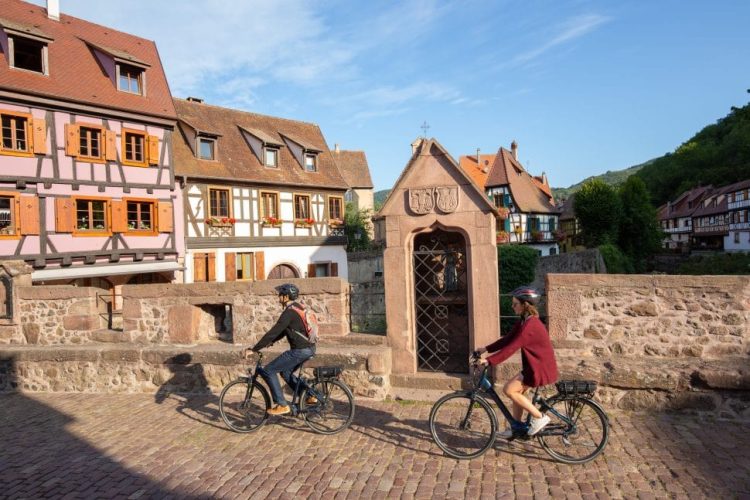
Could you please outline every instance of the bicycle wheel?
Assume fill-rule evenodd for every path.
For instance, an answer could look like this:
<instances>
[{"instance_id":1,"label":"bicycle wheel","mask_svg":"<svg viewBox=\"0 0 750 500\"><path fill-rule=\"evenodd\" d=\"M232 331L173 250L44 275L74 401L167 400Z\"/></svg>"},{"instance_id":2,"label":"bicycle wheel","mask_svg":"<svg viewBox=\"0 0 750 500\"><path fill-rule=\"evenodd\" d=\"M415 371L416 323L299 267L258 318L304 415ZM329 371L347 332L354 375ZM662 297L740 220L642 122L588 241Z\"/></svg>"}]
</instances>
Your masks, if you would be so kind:
<instances>
[{"instance_id":1,"label":"bicycle wheel","mask_svg":"<svg viewBox=\"0 0 750 500\"><path fill-rule=\"evenodd\" d=\"M252 391L250 379L239 379L229 383L223 388L219 400L219 406L221 417L229 428L236 432L245 433L251 432L256 430L266 423L268 417L267 410L270 406L270 398L265 388L256 381L252 386Z\"/></svg>"},{"instance_id":2,"label":"bicycle wheel","mask_svg":"<svg viewBox=\"0 0 750 500\"><path fill-rule=\"evenodd\" d=\"M355 409L354 398L348 386L336 380L313 381L300 403L304 419L308 426L316 432L323 434L335 434L347 428L353 420ZM311 404L307 403L307 399L314 396L318 402Z\"/></svg>"},{"instance_id":3,"label":"bicycle wheel","mask_svg":"<svg viewBox=\"0 0 750 500\"><path fill-rule=\"evenodd\" d=\"M429 417L430 431L435 442L446 454L454 458L463 459L475 458L486 452L495 442L497 424L494 412L489 403L482 398L477 397L472 400L472 395L465 393L447 394L437 401L433 407Z\"/></svg>"},{"instance_id":4,"label":"bicycle wheel","mask_svg":"<svg viewBox=\"0 0 750 500\"><path fill-rule=\"evenodd\" d=\"M582 398L567 398L549 401L548 405L568 419L568 423L557 416L551 411L547 411L547 415L551 417L551 422L539 433L538 438L541 445L549 455L559 461L570 464L581 464L591 461L602 452L608 441L609 426L606 414L597 404L588 399Z\"/></svg>"}]
</instances>

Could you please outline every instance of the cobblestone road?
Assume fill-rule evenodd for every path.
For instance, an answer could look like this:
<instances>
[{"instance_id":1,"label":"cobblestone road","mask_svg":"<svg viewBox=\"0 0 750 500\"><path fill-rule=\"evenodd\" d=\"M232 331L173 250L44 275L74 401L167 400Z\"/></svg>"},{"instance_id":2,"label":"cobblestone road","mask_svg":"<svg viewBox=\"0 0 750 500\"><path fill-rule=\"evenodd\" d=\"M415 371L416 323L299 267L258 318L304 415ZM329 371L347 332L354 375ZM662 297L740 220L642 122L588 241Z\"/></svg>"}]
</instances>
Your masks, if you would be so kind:
<instances>
[{"instance_id":1,"label":"cobblestone road","mask_svg":"<svg viewBox=\"0 0 750 500\"><path fill-rule=\"evenodd\" d=\"M499 444L480 459L459 462L442 456L431 440L426 425L430 404L359 402L354 423L348 431L331 437L312 434L302 421L284 416L255 434L241 435L227 431L219 418L215 397L169 397L159 405L149 395L18 394L0 396L0 497L129 498L442 498L561 497L582 498L705 498L750 497L750 437L746 423L722 421L699 421L693 417L613 413L610 443L602 456L586 466L569 466L550 461L537 444Z\"/></svg>"}]
</instances>

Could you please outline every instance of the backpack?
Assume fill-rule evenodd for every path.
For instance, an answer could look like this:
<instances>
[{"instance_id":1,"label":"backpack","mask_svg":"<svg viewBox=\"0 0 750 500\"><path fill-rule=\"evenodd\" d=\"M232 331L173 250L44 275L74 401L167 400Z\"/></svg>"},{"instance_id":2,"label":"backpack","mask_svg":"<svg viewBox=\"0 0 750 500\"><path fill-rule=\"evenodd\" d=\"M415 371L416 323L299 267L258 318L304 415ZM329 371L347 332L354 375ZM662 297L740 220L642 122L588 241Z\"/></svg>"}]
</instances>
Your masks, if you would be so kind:
<instances>
[{"instance_id":1,"label":"backpack","mask_svg":"<svg viewBox=\"0 0 750 500\"><path fill-rule=\"evenodd\" d=\"M317 316L311 309L298 304L296 304L291 306L294 311L299 315L303 323L305 330L304 334L305 334L309 342L315 344L318 340L318 334L319 328Z\"/></svg>"}]
</instances>

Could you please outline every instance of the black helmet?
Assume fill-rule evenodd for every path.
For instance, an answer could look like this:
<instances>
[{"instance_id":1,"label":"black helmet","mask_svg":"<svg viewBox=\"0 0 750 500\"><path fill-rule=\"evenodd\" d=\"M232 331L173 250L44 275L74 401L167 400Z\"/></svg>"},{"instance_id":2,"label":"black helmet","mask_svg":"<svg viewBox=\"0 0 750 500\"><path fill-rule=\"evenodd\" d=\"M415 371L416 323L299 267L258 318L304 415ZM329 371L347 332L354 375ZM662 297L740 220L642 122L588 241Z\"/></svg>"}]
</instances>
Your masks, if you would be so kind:
<instances>
[{"instance_id":1,"label":"black helmet","mask_svg":"<svg viewBox=\"0 0 750 500\"><path fill-rule=\"evenodd\" d=\"M520 301L529 303L532 305L537 305L541 296L537 290L529 286L521 286L512 291L511 295Z\"/></svg>"},{"instance_id":2,"label":"black helmet","mask_svg":"<svg viewBox=\"0 0 750 500\"><path fill-rule=\"evenodd\" d=\"M299 295L299 290L297 286L293 284L286 283L275 287L275 289L278 293L278 295L283 295L287 296L291 300L296 300Z\"/></svg>"}]
</instances>

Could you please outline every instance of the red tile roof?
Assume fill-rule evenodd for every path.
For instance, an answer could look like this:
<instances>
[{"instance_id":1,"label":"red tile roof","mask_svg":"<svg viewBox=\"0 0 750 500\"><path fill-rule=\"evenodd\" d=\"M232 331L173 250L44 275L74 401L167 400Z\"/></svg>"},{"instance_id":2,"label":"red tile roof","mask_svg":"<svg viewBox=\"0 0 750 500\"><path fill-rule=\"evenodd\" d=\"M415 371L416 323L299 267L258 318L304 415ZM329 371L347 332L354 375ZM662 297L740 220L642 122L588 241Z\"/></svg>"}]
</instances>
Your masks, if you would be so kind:
<instances>
[{"instance_id":1,"label":"red tile roof","mask_svg":"<svg viewBox=\"0 0 750 500\"><path fill-rule=\"evenodd\" d=\"M476 155L459 156L459 165L480 188L484 191L487 178L491 167L494 161L496 154L484 155L479 154L479 163Z\"/></svg>"},{"instance_id":2,"label":"red tile roof","mask_svg":"<svg viewBox=\"0 0 750 500\"><path fill-rule=\"evenodd\" d=\"M62 13L59 21L48 19L45 8L17 0L2 0L1 18L10 22L15 26L26 27L29 34L41 33L53 40L48 43L49 76L10 68L7 54L0 54L0 89L52 98L141 114L174 119L175 113L170 92L155 43L151 41L79 19ZM139 65L146 65L146 96L118 91L114 77L107 74L94 55L96 48L110 57L118 57Z\"/></svg>"},{"instance_id":3,"label":"red tile roof","mask_svg":"<svg viewBox=\"0 0 750 500\"><path fill-rule=\"evenodd\" d=\"M710 186L702 186L682 193L674 202L666 204L664 212L658 214L659 220L673 219L674 218L689 217L698 209L702 200L713 188Z\"/></svg>"},{"instance_id":4,"label":"red tile roof","mask_svg":"<svg viewBox=\"0 0 750 500\"><path fill-rule=\"evenodd\" d=\"M364 151L335 150L334 148L331 152L342 176L350 188L357 189L370 189L374 188L371 178L368 163Z\"/></svg>"},{"instance_id":5,"label":"red tile roof","mask_svg":"<svg viewBox=\"0 0 750 500\"><path fill-rule=\"evenodd\" d=\"M175 98L174 103L182 133L174 136L175 174L196 178L215 178L273 185L288 185L346 190L348 186L338 169L333 157L318 126L314 124L258 114ZM197 131L217 136L216 161L197 159L183 127L185 123ZM243 129L264 142L279 145L279 166L275 168L266 168L243 136ZM307 172L287 146L288 139L318 152L316 172Z\"/></svg>"}]
</instances>

